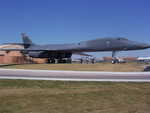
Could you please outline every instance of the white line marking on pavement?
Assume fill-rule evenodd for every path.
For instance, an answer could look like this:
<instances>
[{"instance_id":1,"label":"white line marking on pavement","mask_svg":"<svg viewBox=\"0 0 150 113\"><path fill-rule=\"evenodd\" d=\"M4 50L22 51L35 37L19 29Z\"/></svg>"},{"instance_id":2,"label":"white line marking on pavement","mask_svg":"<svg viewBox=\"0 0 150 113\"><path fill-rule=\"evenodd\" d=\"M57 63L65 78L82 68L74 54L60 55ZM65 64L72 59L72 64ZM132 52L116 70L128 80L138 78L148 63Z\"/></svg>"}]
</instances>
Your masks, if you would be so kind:
<instances>
[{"instance_id":1,"label":"white line marking on pavement","mask_svg":"<svg viewBox=\"0 0 150 113\"><path fill-rule=\"evenodd\" d=\"M59 73L72 73L83 74L81 73L86 74L86 73L91 74L104 74L109 75L107 74L112 74L125 75L123 74L127 75L126 74L138 75L142 74L146 75L150 75L150 72L112 72L98 71L71 71L57 70L33 70L27 69L29 70L25 69L6 69L0 68L0 71L7 71L22 72L45 72L45 73L49 72L53 72L56 73L54 72Z\"/></svg>"},{"instance_id":2,"label":"white line marking on pavement","mask_svg":"<svg viewBox=\"0 0 150 113\"><path fill-rule=\"evenodd\" d=\"M92 82L92 81L95 82L150 82L150 80L145 80L135 79L131 80L133 79L69 79L65 78L67 79L61 78L41 78L27 77L0 77L0 79L4 79L19 80L44 80L59 81L85 81L89 82L87 81Z\"/></svg>"}]
</instances>

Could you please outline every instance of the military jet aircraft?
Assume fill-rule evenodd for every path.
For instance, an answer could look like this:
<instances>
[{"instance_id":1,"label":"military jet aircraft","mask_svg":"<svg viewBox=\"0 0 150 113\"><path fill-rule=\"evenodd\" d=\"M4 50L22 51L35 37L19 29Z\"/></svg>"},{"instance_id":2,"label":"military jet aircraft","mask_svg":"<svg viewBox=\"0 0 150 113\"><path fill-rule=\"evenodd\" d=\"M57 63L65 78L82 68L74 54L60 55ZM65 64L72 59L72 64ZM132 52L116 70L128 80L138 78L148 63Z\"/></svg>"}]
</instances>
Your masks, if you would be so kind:
<instances>
[{"instance_id":1,"label":"military jet aircraft","mask_svg":"<svg viewBox=\"0 0 150 113\"><path fill-rule=\"evenodd\" d=\"M116 61L116 52L120 51L139 50L143 49L150 48L150 45L148 44L131 41L125 38L121 37L117 37L113 38L109 37L96 39L95 40L83 41L78 43L66 44L57 44L39 45L34 43L30 40L28 36L23 33L22 36L24 49L0 49L0 50L9 51L20 51L29 56L35 58L49 58L50 62L52 62L54 63L56 59L60 61L65 58L68 60L71 60L72 53L73 54L88 55L82 52L91 52L108 51L112 51L112 55L113 59L112 63L115 63Z\"/></svg>"}]
</instances>

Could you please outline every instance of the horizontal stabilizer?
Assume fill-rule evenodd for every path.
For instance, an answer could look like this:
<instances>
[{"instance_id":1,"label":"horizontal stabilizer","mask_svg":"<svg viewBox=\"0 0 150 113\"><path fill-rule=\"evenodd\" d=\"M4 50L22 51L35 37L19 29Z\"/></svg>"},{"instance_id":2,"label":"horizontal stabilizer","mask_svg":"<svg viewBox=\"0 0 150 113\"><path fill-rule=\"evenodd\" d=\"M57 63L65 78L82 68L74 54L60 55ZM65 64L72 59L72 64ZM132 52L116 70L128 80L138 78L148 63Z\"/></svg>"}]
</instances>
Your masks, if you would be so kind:
<instances>
[{"instance_id":1,"label":"horizontal stabilizer","mask_svg":"<svg viewBox=\"0 0 150 113\"><path fill-rule=\"evenodd\" d=\"M13 45L22 45L23 46L25 44L21 43L3 43L5 46L6 44Z\"/></svg>"},{"instance_id":2,"label":"horizontal stabilizer","mask_svg":"<svg viewBox=\"0 0 150 113\"><path fill-rule=\"evenodd\" d=\"M13 49L1 48L0 51L25 51L25 49L17 49L13 48L15 49L11 48Z\"/></svg>"}]
</instances>

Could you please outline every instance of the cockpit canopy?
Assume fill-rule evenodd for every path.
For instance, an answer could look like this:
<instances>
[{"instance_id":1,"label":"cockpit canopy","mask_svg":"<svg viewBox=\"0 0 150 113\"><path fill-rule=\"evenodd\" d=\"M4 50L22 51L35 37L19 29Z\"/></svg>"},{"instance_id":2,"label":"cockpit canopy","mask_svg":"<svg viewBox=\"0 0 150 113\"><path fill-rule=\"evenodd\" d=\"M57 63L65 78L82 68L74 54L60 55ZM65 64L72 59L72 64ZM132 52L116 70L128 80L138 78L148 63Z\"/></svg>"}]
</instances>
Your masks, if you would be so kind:
<instances>
[{"instance_id":1,"label":"cockpit canopy","mask_svg":"<svg viewBox=\"0 0 150 113\"><path fill-rule=\"evenodd\" d=\"M123 37L118 37L117 40L127 40L125 41L129 40Z\"/></svg>"}]
</instances>

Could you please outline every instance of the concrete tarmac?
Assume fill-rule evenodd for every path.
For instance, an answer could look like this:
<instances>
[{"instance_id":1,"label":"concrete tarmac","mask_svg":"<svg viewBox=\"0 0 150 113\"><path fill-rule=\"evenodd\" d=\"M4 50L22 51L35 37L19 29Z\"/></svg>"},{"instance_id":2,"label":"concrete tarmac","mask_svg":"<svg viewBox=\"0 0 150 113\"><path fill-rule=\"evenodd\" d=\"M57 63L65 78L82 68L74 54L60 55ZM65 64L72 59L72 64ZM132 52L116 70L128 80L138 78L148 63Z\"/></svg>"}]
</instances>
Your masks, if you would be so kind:
<instances>
[{"instance_id":1,"label":"concrete tarmac","mask_svg":"<svg viewBox=\"0 0 150 113\"><path fill-rule=\"evenodd\" d=\"M15 69L2 69L1 67L0 72L0 79L18 79L35 80L50 80L67 81L103 81L120 82L150 82L150 72L107 72L83 71L64 71L44 70L33 70Z\"/></svg>"}]
</instances>

